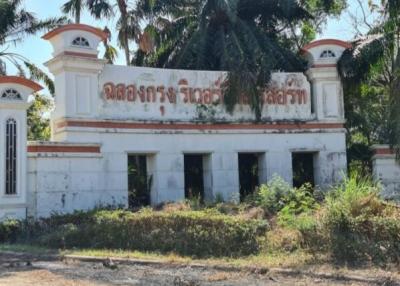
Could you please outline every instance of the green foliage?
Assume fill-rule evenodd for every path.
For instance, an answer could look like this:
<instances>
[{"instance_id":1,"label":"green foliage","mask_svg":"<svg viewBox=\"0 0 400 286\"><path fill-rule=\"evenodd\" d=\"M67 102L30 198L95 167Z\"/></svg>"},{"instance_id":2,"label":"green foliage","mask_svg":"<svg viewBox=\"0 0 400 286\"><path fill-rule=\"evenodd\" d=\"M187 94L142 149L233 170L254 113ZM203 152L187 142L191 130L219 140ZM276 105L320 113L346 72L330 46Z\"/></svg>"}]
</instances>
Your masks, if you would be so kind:
<instances>
[{"instance_id":1,"label":"green foliage","mask_svg":"<svg viewBox=\"0 0 400 286\"><path fill-rule=\"evenodd\" d=\"M249 220L223 215L215 211L196 211L155 212L149 209L145 209L136 213L124 211L94 211L87 213L79 213L63 216L55 216L49 219L43 220L37 224L33 233L34 241L40 245L58 248L78 248L117 249L151 251L164 253L173 252L183 255L187 255L199 257L217 256L244 256L256 253L259 249L259 240L266 230L266 223L258 220Z\"/></svg>"},{"instance_id":2,"label":"green foliage","mask_svg":"<svg viewBox=\"0 0 400 286\"><path fill-rule=\"evenodd\" d=\"M346 50L339 61L338 66L343 83L345 98L344 96L346 118L348 157L349 164L351 168L358 168L362 173L366 174L371 173L371 163L372 153L369 147L374 144L384 143L388 143L389 139L389 119L390 109L389 82L391 77L390 71L387 67L387 54L385 50L386 43L384 38L380 35L372 35L356 40L353 44L353 48Z\"/></svg>"},{"instance_id":3,"label":"green foliage","mask_svg":"<svg viewBox=\"0 0 400 286\"><path fill-rule=\"evenodd\" d=\"M106 0L69 0L64 3L61 9L64 14L69 14L75 18L75 23L80 23L81 15L82 11L86 8L90 13L93 16L97 19L105 18L110 17L113 13L112 9L112 5Z\"/></svg>"},{"instance_id":4,"label":"green foliage","mask_svg":"<svg viewBox=\"0 0 400 286\"><path fill-rule=\"evenodd\" d=\"M7 220L1 223L0 224L0 243L11 242L15 242L17 239L19 235L22 228L22 223L16 220Z\"/></svg>"},{"instance_id":5,"label":"green foliage","mask_svg":"<svg viewBox=\"0 0 400 286\"><path fill-rule=\"evenodd\" d=\"M25 64L34 79L41 77L47 85L49 82L45 74L22 56L18 54L7 51L9 44L17 44L19 43L28 36L57 27L57 26L66 22L65 17L57 18L50 18L43 20L38 19L32 12L28 11L23 8L22 0L2 0L0 3L0 46L2 46L0 54L0 74L6 74L6 64L10 63L17 68L21 76L25 76L25 72L23 65Z\"/></svg>"},{"instance_id":6,"label":"green foliage","mask_svg":"<svg viewBox=\"0 0 400 286\"><path fill-rule=\"evenodd\" d=\"M293 188L280 177L275 175L274 175L273 179L265 185L262 185L256 195L255 200L256 205L265 209L270 214L274 214L278 213L279 220L284 224L293 219L293 217L303 213L311 212L317 208L317 204L312 194L312 185L306 184L299 188Z\"/></svg>"},{"instance_id":7,"label":"green foliage","mask_svg":"<svg viewBox=\"0 0 400 286\"><path fill-rule=\"evenodd\" d=\"M248 101L252 107L257 119L259 120L262 107L260 96L270 79L270 75L273 70L298 71L304 70L305 64L296 53L282 40L290 29L282 29L281 24L296 30L296 24L313 19L308 10L309 6L299 1L276 0L256 1L243 0L219 1L200 0L194 1L152 1L151 6L148 0L138 1L138 10L141 18L149 19L151 31L156 31L154 39L155 47L154 51L145 56L137 54L138 64L143 64L161 67L229 71L228 82L225 86L224 97L227 110L232 112L240 97L244 94L248 97ZM304 25L304 31L308 33L305 38L310 39L315 34L309 26Z\"/></svg>"},{"instance_id":8,"label":"green foliage","mask_svg":"<svg viewBox=\"0 0 400 286\"><path fill-rule=\"evenodd\" d=\"M279 211L278 216L278 223L283 226L298 227L303 228L308 228L315 223L314 222L313 218L309 216L314 211L318 208L318 205L312 194L312 188L310 184L306 184L301 187L297 189L292 189L288 194L285 199L285 206Z\"/></svg>"},{"instance_id":9,"label":"green foliage","mask_svg":"<svg viewBox=\"0 0 400 286\"><path fill-rule=\"evenodd\" d=\"M349 217L363 217L367 219L373 216L379 215L383 210L383 206L379 196L380 189L378 185L373 182L370 178L359 177L357 174L353 174L350 178L345 179L343 183L338 186L332 191L329 194L326 199L326 205L328 209L328 216L334 218L343 215Z\"/></svg>"},{"instance_id":10,"label":"green foliage","mask_svg":"<svg viewBox=\"0 0 400 286\"><path fill-rule=\"evenodd\" d=\"M355 175L344 181L340 186L331 192L327 199L324 215L324 225L323 227L329 238L329 246L335 259L342 262L346 262L354 264L371 262L375 263L400 262L400 221L395 217L394 212L391 208L385 205L378 195L379 187L368 178L360 178Z\"/></svg>"},{"instance_id":11,"label":"green foliage","mask_svg":"<svg viewBox=\"0 0 400 286\"><path fill-rule=\"evenodd\" d=\"M256 197L256 204L261 207L268 211L269 213L273 214L279 211L285 206L287 197L292 190L292 189L288 183L284 181L280 176L274 175L272 179L266 185L262 185L259 189L259 191Z\"/></svg>"},{"instance_id":12,"label":"green foliage","mask_svg":"<svg viewBox=\"0 0 400 286\"><path fill-rule=\"evenodd\" d=\"M399 35L400 31L400 1L396 0L384 1L378 5L371 2L370 6L378 15L377 19L366 36L354 41L352 48L345 51L338 65L344 88L345 109L347 120L349 155L349 163L355 161L357 166L363 168L364 173L370 169L370 151L367 156L359 150L366 149L373 144L382 143L390 143L399 153L400 139L400 116L398 111L400 107L400 59L399 55L400 41Z\"/></svg>"},{"instance_id":13,"label":"green foliage","mask_svg":"<svg viewBox=\"0 0 400 286\"><path fill-rule=\"evenodd\" d=\"M50 111L52 107L52 100L46 96L40 95L36 95L34 100L32 104L27 111L28 133L28 140L32 140L45 141L50 139L50 121L48 117Z\"/></svg>"}]
</instances>

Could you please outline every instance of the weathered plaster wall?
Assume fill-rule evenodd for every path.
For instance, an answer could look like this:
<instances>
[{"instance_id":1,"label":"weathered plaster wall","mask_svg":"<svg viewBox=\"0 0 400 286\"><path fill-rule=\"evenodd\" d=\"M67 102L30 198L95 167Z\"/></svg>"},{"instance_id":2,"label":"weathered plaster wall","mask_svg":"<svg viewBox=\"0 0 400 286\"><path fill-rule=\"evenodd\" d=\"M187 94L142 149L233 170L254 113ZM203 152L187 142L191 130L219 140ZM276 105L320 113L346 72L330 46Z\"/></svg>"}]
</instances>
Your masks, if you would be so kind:
<instances>
[{"instance_id":1,"label":"weathered plaster wall","mask_svg":"<svg viewBox=\"0 0 400 286\"><path fill-rule=\"evenodd\" d=\"M208 155L209 161L209 171L208 186L212 195L222 194L226 200L237 200L239 196L238 153L245 152L260 153L263 167L260 171L261 182L269 181L275 173L292 183L292 152L316 152L315 168L316 182L321 188L325 188L337 182L346 173L346 159L345 134L343 129L323 130L269 131L244 130L232 132L226 131L213 131L187 130L155 132L154 130L98 129L68 127L63 132L68 132L68 139L77 142L102 142L102 152L103 160L113 165L110 169L120 169L124 175L114 188L121 189L126 188L127 175L127 154L149 154L149 175L153 175L152 196L152 203L156 204L166 201L178 201L184 199L184 173L183 158L185 153L195 153Z\"/></svg>"},{"instance_id":2,"label":"weathered plaster wall","mask_svg":"<svg viewBox=\"0 0 400 286\"><path fill-rule=\"evenodd\" d=\"M76 153L68 151L39 151L37 152L29 152L28 159L28 215L35 217L46 217L54 213L70 213L76 210L88 210L96 207L113 205L126 207L127 202L127 185L126 170L121 170L116 164L112 164L99 153L85 153L78 150ZM54 143L49 147L66 146L66 144L58 144Z\"/></svg>"},{"instance_id":3,"label":"weathered plaster wall","mask_svg":"<svg viewBox=\"0 0 400 286\"><path fill-rule=\"evenodd\" d=\"M390 146L382 145L372 147L374 148L375 154L373 158L373 175L375 179L379 180L383 187L382 196L387 199L400 200L400 166L396 160L396 156L389 147Z\"/></svg>"},{"instance_id":4,"label":"weathered plaster wall","mask_svg":"<svg viewBox=\"0 0 400 286\"><path fill-rule=\"evenodd\" d=\"M249 104L244 103L237 106L232 114L227 112L223 101L221 88L226 78L226 72L175 70L135 67L129 67L106 65L99 76L99 84L101 89L99 93L99 105L95 118L109 118L116 119L174 121L228 121L233 122L255 120ZM270 88L263 94L263 101L262 120L309 120L313 119L311 112L311 101L310 84L302 73L272 73Z\"/></svg>"}]
</instances>

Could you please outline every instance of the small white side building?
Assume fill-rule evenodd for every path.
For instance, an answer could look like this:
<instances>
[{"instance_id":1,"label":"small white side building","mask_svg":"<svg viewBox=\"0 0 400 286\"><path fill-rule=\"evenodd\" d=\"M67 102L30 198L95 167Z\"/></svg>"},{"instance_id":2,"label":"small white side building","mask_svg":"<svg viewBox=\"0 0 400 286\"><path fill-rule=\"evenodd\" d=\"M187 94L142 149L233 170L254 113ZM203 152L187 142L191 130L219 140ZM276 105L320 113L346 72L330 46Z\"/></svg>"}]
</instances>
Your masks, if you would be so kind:
<instances>
[{"instance_id":1,"label":"small white side building","mask_svg":"<svg viewBox=\"0 0 400 286\"><path fill-rule=\"evenodd\" d=\"M372 159L373 167L373 177L380 182L383 188L382 195L386 199L400 201L400 164L396 159L396 155L395 150L391 149L389 145L375 145L372 147L374 154Z\"/></svg>"},{"instance_id":2,"label":"small white side building","mask_svg":"<svg viewBox=\"0 0 400 286\"><path fill-rule=\"evenodd\" d=\"M211 200L218 196L235 201L239 200L242 183L239 172L243 168L241 158L250 154L257 160L258 184L265 183L277 174L290 183L294 181L295 158L308 158L314 184L323 189L339 181L346 171L346 152L342 87L335 64L349 44L338 40L317 40L302 50L311 64L307 73L274 73L269 88L263 94L262 121L256 123L246 97L242 98L233 113L226 112L221 87L227 73L219 72L159 69L110 65L98 57L98 44L107 37L98 29L80 24L71 24L56 29L42 37L50 42L54 50L52 59L46 63L55 80L56 95L54 111L51 116L52 142L26 142L26 96L39 88L18 90L23 98L20 109L0 98L0 137L8 136L5 129L11 113L19 121L17 163L19 175L16 179L20 197L9 196L4 189L7 159L1 151L0 156L0 204L14 211L1 211L0 216L25 217L25 213L34 217L45 217L55 212L64 213L107 205L128 206L129 194L129 162L135 155L143 159L145 175L149 178L150 202L153 206L168 201L182 201L188 193L187 168L188 161L200 165L202 192L205 200ZM0 87L5 90L18 86L4 78ZM0 143L1 150L6 150L3 139Z\"/></svg>"}]
</instances>

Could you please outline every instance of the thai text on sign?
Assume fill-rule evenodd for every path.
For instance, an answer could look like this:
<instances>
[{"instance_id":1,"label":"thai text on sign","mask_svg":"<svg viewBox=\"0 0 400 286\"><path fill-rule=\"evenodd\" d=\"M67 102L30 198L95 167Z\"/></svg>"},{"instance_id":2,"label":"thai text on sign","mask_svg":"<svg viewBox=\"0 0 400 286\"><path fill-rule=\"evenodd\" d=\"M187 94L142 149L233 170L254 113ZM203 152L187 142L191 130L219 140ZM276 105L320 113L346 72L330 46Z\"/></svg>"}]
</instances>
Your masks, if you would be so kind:
<instances>
[{"instance_id":1,"label":"thai text on sign","mask_svg":"<svg viewBox=\"0 0 400 286\"><path fill-rule=\"evenodd\" d=\"M106 101L120 101L146 103L157 103L155 102L175 104L181 102L188 104L211 104L216 105L224 103L224 98L223 91L220 80L216 81L214 87L206 88L198 88L189 86L187 80L183 79L178 82L178 88L171 86L167 87L163 85L141 85L131 84L127 85L122 83L117 84L110 82L104 84L103 89L103 94ZM301 84L297 82L295 78L288 77L284 86L279 86L276 82L272 81L268 88L262 93L262 100L264 104L271 105L292 105L296 104L300 105L307 104L308 97L308 93L306 89L302 88ZM239 104L247 105L250 101L248 97L244 95L239 97Z\"/></svg>"}]
</instances>

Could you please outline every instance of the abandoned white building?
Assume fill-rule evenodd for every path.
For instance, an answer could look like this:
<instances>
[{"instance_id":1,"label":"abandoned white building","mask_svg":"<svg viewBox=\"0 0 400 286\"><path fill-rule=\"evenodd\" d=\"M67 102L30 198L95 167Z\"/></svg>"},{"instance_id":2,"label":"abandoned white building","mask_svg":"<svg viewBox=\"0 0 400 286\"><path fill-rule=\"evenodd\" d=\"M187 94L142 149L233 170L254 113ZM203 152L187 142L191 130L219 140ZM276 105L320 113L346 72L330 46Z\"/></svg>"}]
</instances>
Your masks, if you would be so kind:
<instances>
[{"instance_id":1,"label":"abandoned white building","mask_svg":"<svg viewBox=\"0 0 400 286\"><path fill-rule=\"evenodd\" d=\"M343 92L336 68L337 61L349 44L338 40L320 40L307 45L303 51L311 66L306 73L274 73L269 89L263 94L262 122L254 123L254 114L244 99L231 114L225 110L221 86L226 75L222 72L172 70L110 65L98 57L98 45L107 36L98 29L83 24L69 24L47 33L43 38L53 46L53 58L45 63L54 77L56 91L55 108L51 115L51 142L27 142L26 110L29 106L28 96L42 89L37 84L19 77L0 77L0 206L0 217L45 217L54 212L62 213L110 205L127 206L139 202L155 205L168 201L179 201L195 193L208 200L218 197L228 200L239 200L245 185L249 187L266 182L276 174L295 185L307 180L322 188L337 182L346 171L346 151L344 121ZM295 176L297 170L307 171L307 175ZM130 203L128 194L139 192ZM132 177L141 173L142 182ZM148 193L140 192L140 187L148 189Z\"/></svg>"}]
</instances>

